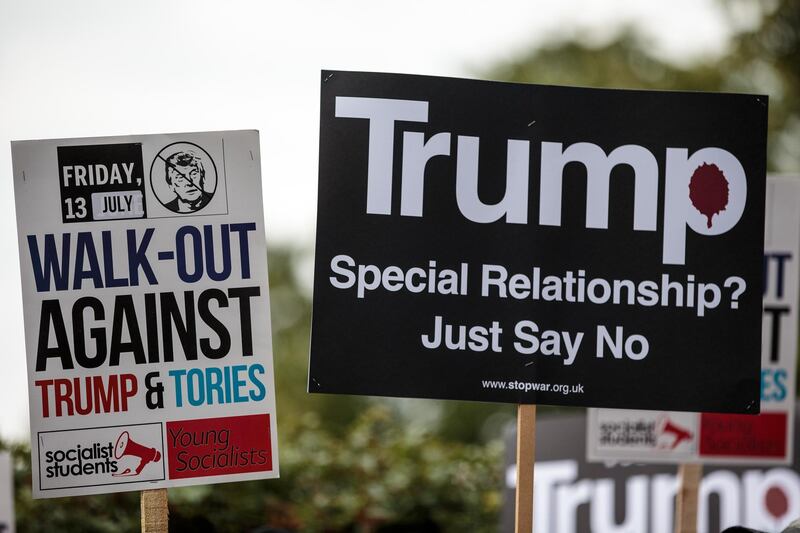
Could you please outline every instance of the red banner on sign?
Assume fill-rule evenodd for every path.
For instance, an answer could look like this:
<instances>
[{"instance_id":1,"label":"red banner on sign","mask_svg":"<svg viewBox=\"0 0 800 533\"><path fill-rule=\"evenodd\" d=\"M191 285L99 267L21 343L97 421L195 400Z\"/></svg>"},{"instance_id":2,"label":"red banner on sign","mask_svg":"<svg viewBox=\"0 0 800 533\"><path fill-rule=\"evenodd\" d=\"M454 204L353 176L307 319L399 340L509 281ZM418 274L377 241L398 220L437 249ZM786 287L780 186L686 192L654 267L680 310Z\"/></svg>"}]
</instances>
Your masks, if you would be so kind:
<instances>
[{"instance_id":1,"label":"red banner on sign","mask_svg":"<svg viewBox=\"0 0 800 533\"><path fill-rule=\"evenodd\" d=\"M270 419L268 414L178 421L167 422L167 448L169 460L169 479L176 479L202 477L253 472L268 471L272 469L272 460L270 432Z\"/></svg>"},{"instance_id":2,"label":"red banner on sign","mask_svg":"<svg viewBox=\"0 0 800 533\"><path fill-rule=\"evenodd\" d=\"M757 415L730 415L707 413L702 413L700 427L700 443L699 450L700 456L746 456L767 458L771 457L780 458L785 455L786 443L787 414L783 412L770 412Z\"/></svg>"}]
</instances>

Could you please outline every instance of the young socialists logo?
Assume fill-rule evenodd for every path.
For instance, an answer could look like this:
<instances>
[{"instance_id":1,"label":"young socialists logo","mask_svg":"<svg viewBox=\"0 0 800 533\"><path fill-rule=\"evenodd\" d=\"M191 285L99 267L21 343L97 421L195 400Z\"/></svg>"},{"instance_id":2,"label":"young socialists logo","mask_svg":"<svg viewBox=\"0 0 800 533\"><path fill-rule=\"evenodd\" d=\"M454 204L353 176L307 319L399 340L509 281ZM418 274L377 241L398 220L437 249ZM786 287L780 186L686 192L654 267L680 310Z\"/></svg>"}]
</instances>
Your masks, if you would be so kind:
<instances>
[{"instance_id":1,"label":"young socialists logo","mask_svg":"<svg viewBox=\"0 0 800 533\"><path fill-rule=\"evenodd\" d=\"M179 479L267 471L272 470L272 455L270 433L270 415L265 413L241 416L177 421L167 421L167 451L169 459L169 479Z\"/></svg>"},{"instance_id":2,"label":"young socialists logo","mask_svg":"<svg viewBox=\"0 0 800 533\"><path fill-rule=\"evenodd\" d=\"M163 147L151 163L150 176L151 187L159 202L170 211L181 214L195 213L209 204L216 191L218 179L216 165L208 152L198 145L188 142L176 142Z\"/></svg>"}]
</instances>

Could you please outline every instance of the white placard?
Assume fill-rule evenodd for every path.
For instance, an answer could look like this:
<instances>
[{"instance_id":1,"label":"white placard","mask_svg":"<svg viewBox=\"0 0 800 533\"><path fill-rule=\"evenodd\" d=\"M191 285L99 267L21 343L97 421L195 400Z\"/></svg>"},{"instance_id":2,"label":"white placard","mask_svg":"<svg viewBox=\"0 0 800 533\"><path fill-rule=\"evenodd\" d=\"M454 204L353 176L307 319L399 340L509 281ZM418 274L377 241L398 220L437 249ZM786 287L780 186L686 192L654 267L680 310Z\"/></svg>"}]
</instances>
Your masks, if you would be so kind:
<instances>
[{"instance_id":1,"label":"white placard","mask_svg":"<svg viewBox=\"0 0 800 533\"><path fill-rule=\"evenodd\" d=\"M15 533L14 497L13 473L12 459L10 453L6 452L0 452L0 533Z\"/></svg>"},{"instance_id":2,"label":"white placard","mask_svg":"<svg viewBox=\"0 0 800 533\"><path fill-rule=\"evenodd\" d=\"M217 132L12 142L28 370L34 498L67 496L278 477L277 430L258 132L252 131Z\"/></svg>"}]
</instances>

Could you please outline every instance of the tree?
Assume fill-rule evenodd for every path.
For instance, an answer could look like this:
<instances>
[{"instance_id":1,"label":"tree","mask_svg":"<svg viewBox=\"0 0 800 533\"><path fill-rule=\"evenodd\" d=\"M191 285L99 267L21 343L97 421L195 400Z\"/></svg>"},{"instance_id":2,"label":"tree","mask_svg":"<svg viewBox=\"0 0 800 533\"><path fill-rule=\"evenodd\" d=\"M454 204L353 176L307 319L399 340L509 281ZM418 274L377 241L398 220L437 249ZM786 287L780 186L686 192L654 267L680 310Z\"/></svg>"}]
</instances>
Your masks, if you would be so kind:
<instances>
[{"instance_id":1,"label":"tree","mask_svg":"<svg viewBox=\"0 0 800 533\"><path fill-rule=\"evenodd\" d=\"M487 77L508 81L597 87L753 93L770 95L769 111L768 164L771 171L800 172L800 49L800 3L789 0L777 2L759 2L755 0L740 0L721 4L728 11L733 26L736 14L744 4L762 20L755 29L735 32L728 53L721 58L702 61L688 67L673 65L657 58L648 51L649 45L635 30L628 28L611 41L600 46L593 46L579 40L553 43L491 68Z\"/></svg>"}]
</instances>

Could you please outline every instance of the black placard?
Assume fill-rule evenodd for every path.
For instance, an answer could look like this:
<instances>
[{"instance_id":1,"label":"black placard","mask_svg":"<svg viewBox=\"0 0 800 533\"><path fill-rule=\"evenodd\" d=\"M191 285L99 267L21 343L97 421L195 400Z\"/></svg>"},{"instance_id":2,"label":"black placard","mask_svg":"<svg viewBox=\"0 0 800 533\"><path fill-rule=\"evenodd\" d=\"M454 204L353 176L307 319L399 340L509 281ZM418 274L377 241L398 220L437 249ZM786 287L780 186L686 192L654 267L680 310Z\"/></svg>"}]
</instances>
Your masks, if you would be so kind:
<instances>
[{"instance_id":1,"label":"black placard","mask_svg":"<svg viewBox=\"0 0 800 533\"><path fill-rule=\"evenodd\" d=\"M120 143L116 144L72 146L61 146L57 147L61 199L62 219L63 223L113 220L118 219L146 218L146 204L145 200L141 143Z\"/></svg>"},{"instance_id":2,"label":"black placard","mask_svg":"<svg viewBox=\"0 0 800 533\"><path fill-rule=\"evenodd\" d=\"M653 409L756 413L759 408L759 385L767 100L766 96L570 88L390 74L322 72L319 195L309 390L316 392Z\"/></svg>"}]
</instances>

